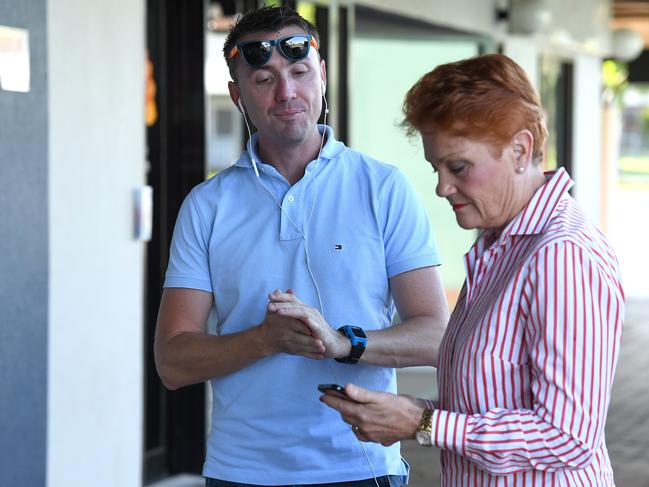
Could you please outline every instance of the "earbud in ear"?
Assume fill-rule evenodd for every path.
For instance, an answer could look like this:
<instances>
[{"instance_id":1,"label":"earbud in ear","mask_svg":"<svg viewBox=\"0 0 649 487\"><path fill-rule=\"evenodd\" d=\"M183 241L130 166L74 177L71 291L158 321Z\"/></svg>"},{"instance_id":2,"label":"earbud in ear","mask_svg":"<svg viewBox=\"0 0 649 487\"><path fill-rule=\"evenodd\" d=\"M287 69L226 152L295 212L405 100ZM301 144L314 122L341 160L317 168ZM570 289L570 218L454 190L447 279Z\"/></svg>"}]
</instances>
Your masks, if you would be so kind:
<instances>
[{"instance_id":1,"label":"earbud in ear","mask_svg":"<svg viewBox=\"0 0 649 487\"><path fill-rule=\"evenodd\" d=\"M321 83L322 96L324 96L326 92L326 84L324 80L322 80Z\"/></svg>"},{"instance_id":2,"label":"earbud in ear","mask_svg":"<svg viewBox=\"0 0 649 487\"><path fill-rule=\"evenodd\" d=\"M241 98L239 98L237 103L238 103L239 108L242 114L245 114L245 110L242 103Z\"/></svg>"}]
</instances>

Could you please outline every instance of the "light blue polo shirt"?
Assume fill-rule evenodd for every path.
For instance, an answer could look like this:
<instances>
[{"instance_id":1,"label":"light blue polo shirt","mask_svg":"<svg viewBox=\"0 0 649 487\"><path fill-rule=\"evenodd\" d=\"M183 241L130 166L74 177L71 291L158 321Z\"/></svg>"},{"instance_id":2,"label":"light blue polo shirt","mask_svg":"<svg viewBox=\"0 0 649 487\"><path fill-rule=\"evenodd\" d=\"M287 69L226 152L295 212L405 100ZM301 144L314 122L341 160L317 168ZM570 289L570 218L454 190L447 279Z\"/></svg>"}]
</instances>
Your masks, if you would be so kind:
<instances>
[{"instance_id":1,"label":"light blue polo shirt","mask_svg":"<svg viewBox=\"0 0 649 487\"><path fill-rule=\"evenodd\" d=\"M219 334L237 333L263 322L269 291L291 288L302 301L322 310L327 321L334 329L348 323L370 330L390 327L395 310L388 279L403 272L440 263L425 210L409 181L398 169L350 149L334 138L330 127L319 126L328 136L319 161L310 162L302 179L292 186L270 165L258 161L261 181L257 179L246 151L234 165L193 189L183 203L174 230L165 287L193 288L213 293ZM318 383L351 382L373 389L396 392L395 369L362 364L350 365L328 360L315 360L283 353L268 357L225 377L212 380L213 407L204 475L234 482L275 485L339 482L371 478L372 473L359 443L338 414L319 401ZM390 447L365 442L366 449L376 476L408 474L397 444Z\"/></svg>"}]
</instances>

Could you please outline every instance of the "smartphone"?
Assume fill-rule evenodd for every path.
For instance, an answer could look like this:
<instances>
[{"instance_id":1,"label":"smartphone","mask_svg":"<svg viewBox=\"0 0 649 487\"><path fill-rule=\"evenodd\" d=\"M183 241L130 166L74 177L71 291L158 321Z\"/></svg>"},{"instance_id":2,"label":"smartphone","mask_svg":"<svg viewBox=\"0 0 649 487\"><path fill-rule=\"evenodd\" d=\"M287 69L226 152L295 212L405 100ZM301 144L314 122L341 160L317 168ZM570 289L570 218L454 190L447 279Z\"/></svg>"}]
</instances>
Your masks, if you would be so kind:
<instances>
[{"instance_id":1,"label":"smartphone","mask_svg":"<svg viewBox=\"0 0 649 487\"><path fill-rule=\"evenodd\" d=\"M349 397L345 391L344 387L340 385L336 384L319 384L317 387L320 392L324 393L328 393L334 396L349 400Z\"/></svg>"}]
</instances>

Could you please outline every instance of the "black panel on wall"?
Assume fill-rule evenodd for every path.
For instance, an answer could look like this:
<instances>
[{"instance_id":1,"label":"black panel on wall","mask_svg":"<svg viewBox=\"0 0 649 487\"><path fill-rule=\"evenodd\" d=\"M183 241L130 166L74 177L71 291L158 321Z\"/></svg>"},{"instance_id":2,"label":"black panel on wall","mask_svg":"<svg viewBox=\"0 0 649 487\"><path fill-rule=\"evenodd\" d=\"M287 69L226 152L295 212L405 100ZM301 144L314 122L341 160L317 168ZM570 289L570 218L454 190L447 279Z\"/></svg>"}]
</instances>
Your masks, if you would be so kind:
<instances>
[{"instance_id":1,"label":"black panel on wall","mask_svg":"<svg viewBox=\"0 0 649 487\"><path fill-rule=\"evenodd\" d=\"M21 2L0 1L0 25L26 29L29 34L30 60L30 91L25 93L0 90L0 390L0 486L41 486L46 484L46 465L48 303L48 168L47 22L47 0L33 0Z\"/></svg>"},{"instance_id":2,"label":"black panel on wall","mask_svg":"<svg viewBox=\"0 0 649 487\"><path fill-rule=\"evenodd\" d=\"M148 244L147 265L147 287L145 353L146 386L145 395L145 480L150 480L181 472L200 473L204 459L205 421L204 408L205 400L203 383L171 392L163 387L156 373L153 357L153 342L157 315L168 258L169 247L176 217L183 199L193 187L204 179L205 161L204 18L204 0L147 0L148 47L157 86L158 119L147 131L148 158L150 166L148 180L154 191L154 220L152 241Z\"/></svg>"},{"instance_id":3,"label":"black panel on wall","mask_svg":"<svg viewBox=\"0 0 649 487\"><path fill-rule=\"evenodd\" d=\"M629 76L628 78L630 83L645 83L649 82L649 50L644 50L640 55L640 56L633 61L629 63Z\"/></svg>"},{"instance_id":4,"label":"black panel on wall","mask_svg":"<svg viewBox=\"0 0 649 487\"><path fill-rule=\"evenodd\" d=\"M350 49L348 31L349 16L347 7L339 7L339 20L340 28L338 32L339 39L338 40L339 79L337 105L338 117L337 138L347 144L349 136L349 55Z\"/></svg>"},{"instance_id":5,"label":"black panel on wall","mask_svg":"<svg viewBox=\"0 0 649 487\"><path fill-rule=\"evenodd\" d=\"M348 34L348 7L338 7L338 27L337 32L338 52L338 65L334 67L333 63L327 63L327 76L331 77L334 69L338 70L337 76L338 82L336 98L327 97L331 112L335 110L337 117L336 138L344 143L348 142L349 118L348 110L349 102L349 96L348 79L349 75L348 66L349 43ZM330 34L329 7L316 6L316 26L320 35L320 55L326 61L330 60L331 45ZM324 122L322 116L318 123Z\"/></svg>"},{"instance_id":6,"label":"black panel on wall","mask_svg":"<svg viewBox=\"0 0 649 487\"><path fill-rule=\"evenodd\" d=\"M557 102L557 118L556 122L557 134L557 159L562 166L567 170L569 174L572 174L572 154L573 128L573 112L574 98L573 94L574 80L574 68L572 62L562 62L559 76L557 80L556 92Z\"/></svg>"}]
</instances>

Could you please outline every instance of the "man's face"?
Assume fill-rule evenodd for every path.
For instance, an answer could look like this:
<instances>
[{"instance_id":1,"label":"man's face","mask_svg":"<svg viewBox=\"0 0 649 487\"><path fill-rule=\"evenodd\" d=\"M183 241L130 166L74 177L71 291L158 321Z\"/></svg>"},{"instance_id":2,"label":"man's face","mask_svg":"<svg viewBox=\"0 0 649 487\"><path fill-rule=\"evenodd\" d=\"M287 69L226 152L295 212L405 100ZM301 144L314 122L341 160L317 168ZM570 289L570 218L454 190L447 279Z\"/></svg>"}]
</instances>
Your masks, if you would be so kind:
<instances>
[{"instance_id":1,"label":"man's face","mask_svg":"<svg viewBox=\"0 0 649 487\"><path fill-rule=\"evenodd\" d=\"M326 79L324 61L320 61L317 51L312 46L307 57L298 61L291 61L282 56L276 44L269 62L260 68L254 68L248 65L239 54L235 59L235 66L238 82L230 86L231 95L236 104L236 97L240 98L250 119L257 128L261 144L298 145L318 132L314 128L322 109L321 82ZM288 26L277 32L264 32L252 33L241 38L239 42L255 40L271 40L294 34L306 34L299 26Z\"/></svg>"}]
</instances>

